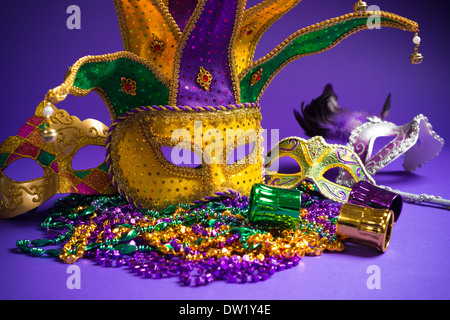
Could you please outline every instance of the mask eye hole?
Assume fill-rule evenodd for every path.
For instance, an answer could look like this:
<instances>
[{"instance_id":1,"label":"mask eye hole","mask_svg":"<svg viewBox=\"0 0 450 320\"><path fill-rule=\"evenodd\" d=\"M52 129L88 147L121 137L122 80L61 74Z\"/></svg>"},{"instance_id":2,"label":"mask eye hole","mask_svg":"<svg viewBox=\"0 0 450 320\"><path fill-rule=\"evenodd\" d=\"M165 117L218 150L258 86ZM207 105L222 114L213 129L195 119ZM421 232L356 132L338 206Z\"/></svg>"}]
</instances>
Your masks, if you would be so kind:
<instances>
[{"instance_id":1,"label":"mask eye hole","mask_svg":"<svg viewBox=\"0 0 450 320\"><path fill-rule=\"evenodd\" d=\"M200 168L202 163L200 156L189 149L183 149L175 147L162 146L161 151L166 159L168 161L176 166L194 168Z\"/></svg>"},{"instance_id":2,"label":"mask eye hole","mask_svg":"<svg viewBox=\"0 0 450 320\"><path fill-rule=\"evenodd\" d=\"M86 145L78 150L74 157L73 157L71 165L73 170L84 170L93 168L97 167L102 164L105 160L106 156L105 155L105 149L103 146L95 145Z\"/></svg>"},{"instance_id":3,"label":"mask eye hole","mask_svg":"<svg viewBox=\"0 0 450 320\"><path fill-rule=\"evenodd\" d=\"M392 142L395 137L389 136L379 136L381 137L377 137L372 143L372 145L370 151L371 157L375 155L380 151L387 145Z\"/></svg>"},{"instance_id":4,"label":"mask eye hole","mask_svg":"<svg viewBox=\"0 0 450 320\"><path fill-rule=\"evenodd\" d=\"M274 171L283 174L297 174L301 173L302 169L301 168L297 161L291 157L287 156L282 156L271 163L269 167L265 167L269 171Z\"/></svg>"},{"instance_id":5,"label":"mask eye hole","mask_svg":"<svg viewBox=\"0 0 450 320\"><path fill-rule=\"evenodd\" d=\"M38 162L33 159L29 158L21 158L9 164L2 172L10 179L15 181L22 182L34 180L40 178L44 176L44 172L42 166Z\"/></svg>"},{"instance_id":6,"label":"mask eye hole","mask_svg":"<svg viewBox=\"0 0 450 320\"><path fill-rule=\"evenodd\" d=\"M334 182L335 180L337 183L347 187L351 187L352 186L357 182L353 177L352 173L346 168L335 168L338 169L339 175L338 173L339 179L336 181L336 178L333 171L333 178L332 180L329 176L327 171L323 176L327 179ZM357 168L355 173L357 177L359 177L360 178L357 180L361 180L365 175L362 169L361 168Z\"/></svg>"},{"instance_id":7,"label":"mask eye hole","mask_svg":"<svg viewBox=\"0 0 450 320\"><path fill-rule=\"evenodd\" d=\"M244 164L247 157L252 154L253 151L255 146L255 143L251 142L250 143L243 145L241 145L232 150L227 157L227 164L230 165L236 163Z\"/></svg>"},{"instance_id":8,"label":"mask eye hole","mask_svg":"<svg viewBox=\"0 0 450 320\"><path fill-rule=\"evenodd\" d=\"M336 167L328 169L325 173L324 171L323 177L328 180L334 182L335 182L340 172L340 170L344 170L344 169L337 167Z\"/></svg>"}]
</instances>

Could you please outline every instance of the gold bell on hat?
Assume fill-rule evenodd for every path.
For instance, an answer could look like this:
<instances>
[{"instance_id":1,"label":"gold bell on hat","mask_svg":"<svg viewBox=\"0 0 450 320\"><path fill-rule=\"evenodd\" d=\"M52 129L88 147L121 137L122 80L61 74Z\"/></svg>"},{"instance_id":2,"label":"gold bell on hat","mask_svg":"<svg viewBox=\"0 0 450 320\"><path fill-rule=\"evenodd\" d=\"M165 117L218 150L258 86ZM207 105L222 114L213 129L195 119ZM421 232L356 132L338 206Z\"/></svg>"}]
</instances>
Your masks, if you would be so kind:
<instances>
[{"instance_id":1,"label":"gold bell on hat","mask_svg":"<svg viewBox=\"0 0 450 320\"><path fill-rule=\"evenodd\" d=\"M410 60L412 64L419 64L423 62L423 55L420 53L416 52L412 54L411 53Z\"/></svg>"},{"instance_id":2,"label":"gold bell on hat","mask_svg":"<svg viewBox=\"0 0 450 320\"><path fill-rule=\"evenodd\" d=\"M338 218L336 226L336 232L342 239L345 243L345 241L370 247L375 249L382 253L385 252L389 245L394 221L394 215L392 210L370 208L347 203L342 205Z\"/></svg>"},{"instance_id":3,"label":"gold bell on hat","mask_svg":"<svg viewBox=\"0 0 450 320\"><path fill-rule=\"evenodd\" d=\"M367 11L368 6L366 2L360 0L356 4L355 2L354 8L354 12L357 13L363 13Z\"/></svg>"}]
</instances>

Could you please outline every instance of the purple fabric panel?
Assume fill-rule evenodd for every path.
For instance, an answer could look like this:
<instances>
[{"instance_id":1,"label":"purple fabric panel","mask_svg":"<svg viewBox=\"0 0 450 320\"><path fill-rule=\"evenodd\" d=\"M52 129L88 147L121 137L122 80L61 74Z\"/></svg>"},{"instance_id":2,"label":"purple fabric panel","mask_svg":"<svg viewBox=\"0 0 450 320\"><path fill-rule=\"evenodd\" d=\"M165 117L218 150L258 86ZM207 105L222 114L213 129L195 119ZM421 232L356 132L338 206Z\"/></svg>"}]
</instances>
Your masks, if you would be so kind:
<instances>
[{"instance_id":1,"label":"purple fabric panel","mask_svg":"<svg viewBox=\"0 0 450 320\"><path fill-rule=\"evenodd\" d=\"M34 127L27 124L26 124L20 128L18 134L20 137L27 138L31 133L34 129Z\"/></svg>"},{"instance_id":2,"label":"purple fabric panel","mask_svg":"<svg viewBox=\"0 0 450 320\"><path fill-rule=\"evenodd\" d=\"M198 19L195 27L189 35L181 57L179 75L177 105L202 106L227 105L235 103L228 57L228 50L229 44L233 31L238 5L238 1L234 0L208 0L205 4L203 10ZM201 66L212 74L212 80L208 91L203 89L196 80Z\"/></svg>"},{"instance_id":3,"label":"purple fabric panel","mask_svg":"<svg viewBox=\"0 0 450 320\"><path fill-rule=\"evenodd\" d=\"M99 192L91 187L85 183L84 182L76 186L76 188L78 191L78 193L83 194L92 195L99 194Z\"/></svg>"},{"instance_id":4,"label":"purple fabric panel","mask_svg":"<svg viewBox=\"0 0 450 320\"><path fill-rule=\"evenodd\" d=\"M196 6L198 1L196 0L169 0L169 11L172 16L178 25L178 26L182 32L186 25Z\"/></svg>"}]
</instances>

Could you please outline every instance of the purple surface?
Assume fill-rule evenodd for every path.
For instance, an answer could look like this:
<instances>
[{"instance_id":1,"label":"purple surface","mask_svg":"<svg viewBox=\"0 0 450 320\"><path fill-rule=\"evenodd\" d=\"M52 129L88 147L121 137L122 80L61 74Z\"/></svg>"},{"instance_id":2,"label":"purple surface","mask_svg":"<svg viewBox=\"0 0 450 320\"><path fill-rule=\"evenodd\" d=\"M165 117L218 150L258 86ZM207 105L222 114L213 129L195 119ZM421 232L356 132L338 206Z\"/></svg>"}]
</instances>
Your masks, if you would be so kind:
<instances>
[{"instance_id":1,"label":"purple surface","mask_svg":"<svg viewBox=\"0 0 450 320\"><path fill-rule=\"evenodd\" d=\"M35 258L16 253L15 242L20 239L36 239L43 236L39 228L45 213L28 214L16 219L0 221L0 299L9 299L450 299L450 275L446 268L450 261L450 236L448 229L450 214L448 210L405 204L400 218L394 227L391 244L385 254L380 255L368 249L352 246L344 253L336 254L326 253L319 257L304 257L298 267L275 274L270 280L261 283L240 285L217 282L204 287L193 288L181 287L175 279L152 280L138 278L124 269L109 269L94 265L89 259L76 262L81 271L81 289L69 290L66 285L68 266L50 259ZM424 1L379 0L375 2L381 9L402 15L418 22L421 28L421 51L426 58L422 65L412 66L408 59L413 50L412 34L393 29L364 31L352 36L330 51L295 61L278 75L261 99L264 129L279 129L279 139L292 135L303 136L303 132L293 117L292 110L320 95L326 83L332 83L342 106L379 113L388 93L392 93L392 108L388 119L400 125L408 122L419 113L426 115L439 135L446 140L450 137L450 128L447 124L449 45L446 41L450 28L445 22L449 4L440 3L440 9ZM34 111L48 89L60 84L69 66L84 55L110 53L123 49L113 1L75 1L81 9L81 30L66 29L66 9L72 2L56 1L27 1L19 6L14 2L3 3L0 22L4 31L0 83L2 98L0 141L15 133ZM446 168L450 160L450 152L446 146L439 156L413 173L402 172L400 159L375 176L376 182L409 192L432 194L450 198L448 183L450 174ZM304 0L298 6L273 26L261 40L256 55L261 57L298 29L323 20L350 12L355 1ZM94 93L82 98L70 97L58 106L81 119L95 118L109 125L109 114L101 99ZM381 288L369 290L366 283L370 275L366 270L373 265L379 266Z\"/></svg>"}]
</instances>

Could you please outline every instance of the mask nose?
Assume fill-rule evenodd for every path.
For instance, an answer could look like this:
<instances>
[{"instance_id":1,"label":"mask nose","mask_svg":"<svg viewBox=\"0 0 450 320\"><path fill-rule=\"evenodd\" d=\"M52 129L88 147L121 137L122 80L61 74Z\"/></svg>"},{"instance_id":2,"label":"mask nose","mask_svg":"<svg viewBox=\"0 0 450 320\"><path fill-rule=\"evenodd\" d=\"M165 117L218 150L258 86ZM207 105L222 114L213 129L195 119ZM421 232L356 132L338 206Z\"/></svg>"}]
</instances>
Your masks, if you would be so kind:
<instances>
[{"instance_id":1,"label":"mask nose","mask_svg":"<svg viewBox=\"0 0 450 320\"><path fill-rule=\"evenodd\" d=\"M214 162L209 166L209 170L210 180L212 185L215 190L218 190L228 185L227 180L224 174L223 169L223 165L215 162Z\"/></svg>"}]
</instances>

